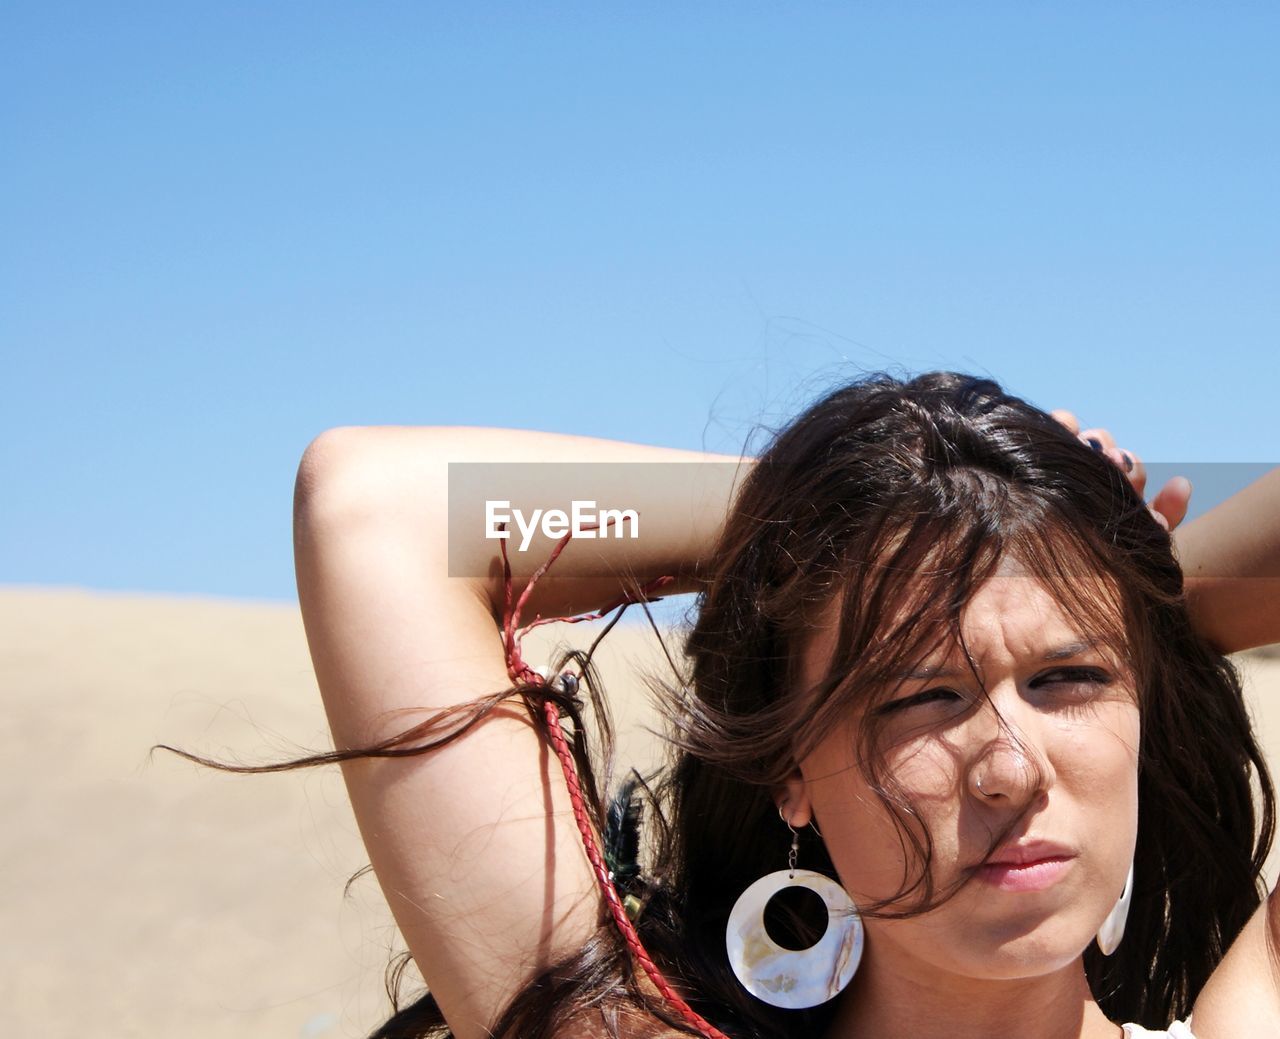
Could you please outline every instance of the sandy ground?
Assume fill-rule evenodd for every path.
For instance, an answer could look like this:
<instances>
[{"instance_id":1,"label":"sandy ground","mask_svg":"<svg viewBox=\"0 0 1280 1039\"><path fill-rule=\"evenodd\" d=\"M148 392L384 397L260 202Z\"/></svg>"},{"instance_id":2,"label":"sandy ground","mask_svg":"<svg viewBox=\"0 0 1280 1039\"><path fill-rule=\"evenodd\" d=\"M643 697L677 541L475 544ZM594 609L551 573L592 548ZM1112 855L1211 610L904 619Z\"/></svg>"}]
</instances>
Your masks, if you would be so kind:
<instances>
[{"instance_id":1,"label":"sandy ground","mask_svg":"<svg viewBox=\"0 0 1280 1039\"><path fill-rule=\"evenodd\" d=\"M9 1035L147 1037L362 1037L389 1015L382 974L399 938L372 875L359 879L344 899L343 884L366 860L336 767L282 774L239 776L207 770L149 747L162 741L220 759L258 765L330 746L297 609L284 606L0 586L0 678L5 692L2 869L0 1030ZM1253 653L1240 659L1273 767L1280 772L1280 658ZM635 670L660 667L651 634L618 628L600 658L612 692L642 703ZM631 757L652 758L641 710L622 720Z\"/></svg>"}]
</instances>

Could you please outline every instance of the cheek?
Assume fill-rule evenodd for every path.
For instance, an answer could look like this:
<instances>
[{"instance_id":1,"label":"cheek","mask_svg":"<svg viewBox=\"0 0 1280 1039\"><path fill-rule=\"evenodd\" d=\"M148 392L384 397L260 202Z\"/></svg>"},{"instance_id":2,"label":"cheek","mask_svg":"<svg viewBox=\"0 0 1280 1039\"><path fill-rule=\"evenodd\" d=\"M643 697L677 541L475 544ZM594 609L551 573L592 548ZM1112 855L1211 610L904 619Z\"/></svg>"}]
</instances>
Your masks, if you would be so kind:
<instances>
[{"instance_id":1,"label":"cheek","mask_svg":"<svg viewBox=\"0 0 1280 1039\"><path fill-rule=\"evenodd\" d=\"M946 856L954 843L957 770L954 758L943 747L923 743L912 747L899 746L885 757L886 774L892 775L904 798L915 807L916 815L903 814L899 823L856 766L851 751L817 753L802 766L817 822L842 883L857 903L890 899L918 878L919 860L912 848L912 838L923 841L926 826L933 840L935 856ZM909 836L903 841L903 827Z\"/></svg>"},{"instance_id":2,"label":"cheek","mask_svg":"<svg viewBox=\"0 0 1280 1039\"><path fill-rule=\"evenodd\" d=\"M960 791L960 778L962 769L960 749L946 738L932 738L903 743L891 749L887 754L886 763L904 796L924 812L941 805L954 807Z\"/></svg>"},{"instance_id":3,"label":"cheek","mask_svg":"<svg viewBox=\"0 0 1280 1039\"><path fill-rule=\"evenodd\" d=\"M1121 791L1132 791L1136 797L1140 724L1138 709L1129 702L1116 701L1099 705L1092 717L1081 723L1065 721L1058 726L1053 764L1060 775L1073 777L1082 791L1093 793L1088 802L1100 807L1114 805ZM1103 791L1109 792L1110 796L1100 796Z\"/></svg>"}]
</instances>

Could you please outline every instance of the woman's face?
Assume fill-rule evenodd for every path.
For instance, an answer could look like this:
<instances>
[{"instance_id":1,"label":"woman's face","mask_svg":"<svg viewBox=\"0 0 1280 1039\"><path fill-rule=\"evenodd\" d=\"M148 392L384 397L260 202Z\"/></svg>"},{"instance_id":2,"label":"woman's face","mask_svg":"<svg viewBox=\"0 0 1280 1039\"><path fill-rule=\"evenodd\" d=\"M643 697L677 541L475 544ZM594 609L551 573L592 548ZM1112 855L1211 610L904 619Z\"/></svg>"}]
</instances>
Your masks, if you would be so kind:
<instances>
[{"instance_id":1,"label":"woman's face","mask_svg":"<svg viewBox=\"0 0 1280 1039\"><path fill-rule=\"evenodd\" d=\"M957 895L925 914L901 920L867 920L868 954L879 967L918 975L934 970L969 978L1001 979L1038 976L1065 967L1081 954L1122 892L1136 839L1139 718L1133 677L1087 639L1042 585L1008 566L979 589L961 617L962 632L986 690L986 699L959 646L945 647L915 665L910 676L870 707L884 724L883 760L933 838L932 872L938 891L965 880ZM858 716L830 733L802 762L781 797L784 813L796 828L815 820L843 883L856 904L890 898L918 875L919 864L904 850L899 831L856 763ZM812 685L824 675L835 636L829 626L818 634L804 658L805 680ZM992 842L1012 826L993 854Z\"/></svg>"}]
</instances>

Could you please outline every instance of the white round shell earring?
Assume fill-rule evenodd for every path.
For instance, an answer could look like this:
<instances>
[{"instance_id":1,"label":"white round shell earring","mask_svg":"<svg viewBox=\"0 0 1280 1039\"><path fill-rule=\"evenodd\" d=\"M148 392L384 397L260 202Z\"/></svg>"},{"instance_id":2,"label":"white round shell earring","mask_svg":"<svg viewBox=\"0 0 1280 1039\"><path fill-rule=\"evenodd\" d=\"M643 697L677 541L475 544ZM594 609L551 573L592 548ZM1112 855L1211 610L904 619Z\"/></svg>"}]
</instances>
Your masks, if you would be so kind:
<instances>
[{"instance_id":1,"label":"white round shell earring","mask_svg":"<svg viewBox=\"0 0 1280 1039\"><path fill-rule=\"evenodd\" d=\"M1111 955L1119 945L1124 933L1132 895L1133 877L1133 865L1131 864L1122 894L1102 924L1097 933L1097 943L1102 953L1107 956Z\"/></svg>"},{"instance_id":2,"label":"white round shell earring","mask_svg":"<svg viewBox=\"0 0 1280 1039\"><path fill-rule=\"evenodd\" d=\"M783 817L793 835L787 868L764 876L748 887L733 905L726 931L726 946L731 967L743 987L759 1000L780 1008L803 1009L829 1001L849 984L859 965L865 941L863 923L851 898L835 880L813 871L796 869L798 834ZM827 927L818 942L807 949L791 950L778 945L767 933L764 919L766 906L780 891L795 887L806 888L821 897L827 912Z\"/></svg>"}]
</instances>

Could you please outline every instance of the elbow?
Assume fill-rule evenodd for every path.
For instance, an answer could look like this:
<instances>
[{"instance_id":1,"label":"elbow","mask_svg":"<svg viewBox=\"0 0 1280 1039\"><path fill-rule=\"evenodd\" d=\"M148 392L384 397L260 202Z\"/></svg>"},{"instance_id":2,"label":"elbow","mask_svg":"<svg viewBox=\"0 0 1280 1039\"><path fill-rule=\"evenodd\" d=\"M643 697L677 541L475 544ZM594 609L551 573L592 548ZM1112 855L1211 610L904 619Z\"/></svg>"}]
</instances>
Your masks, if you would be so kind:
<instances>
[{"instance_id":1,"label":"elbow","mask_svg":"<svg viewBox=\"0 0 1280 1039\"><path fill-rule=\"evenodd\" d=\"M342 529L404 525L413 530L434 522L447 499L447 452L433 428L410 429L391 426L339 426L318 434L305 449L298 467L294 490L294 532L310 529Z\"/></svg>"},{"instance_id":2,"label":"elbow","mask_svg":"<svg viewBox=\"0 0 1280 1039\"><path fill-rule=\"evenodd\" d=\"M294 485L293 510L295 536L314 530L362 523L386 513L389 506L387 468L381 461L381 431L376 427L347 426L328 429L316 436L306 448L299 463Z\"/></svg>"},{"instance_id":3,"label":"elbow","mask_svg":"<svg viewBox=\"0 0 1280 1039\"><path fill-rule=\"evenodd\" d=\"M352 447L352 427L337 427L323 431L307 445L299 463L294 483L293 508L295 523L313 518L325 507L331 504L340 485L344 469L349 466Z\"/></svg>"},{"instance_id":4,"label":"elbow","mask_svg":"<svg viewBox=\"0 0 1280 1039\"><path fill-rule=\"evenodd\" d=\"M293 503L295 519L312 516L323 507L331 503L351 467L360 431L357 427L336 427L323 431L309 443L300 460L295 478Z\"/></svg>"}]
</instances>

